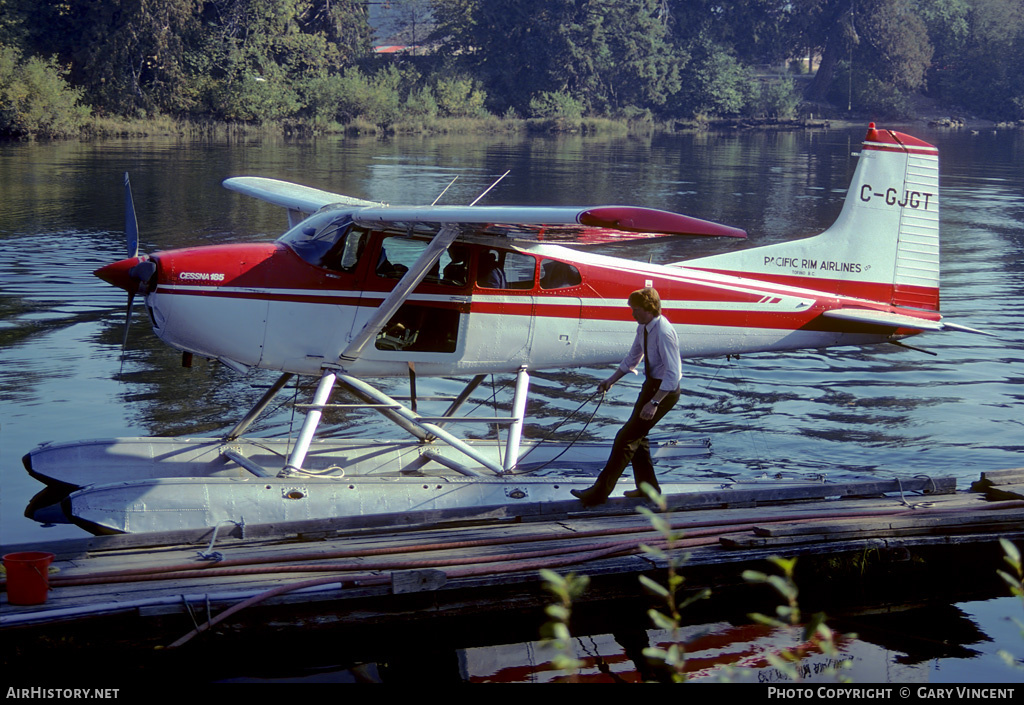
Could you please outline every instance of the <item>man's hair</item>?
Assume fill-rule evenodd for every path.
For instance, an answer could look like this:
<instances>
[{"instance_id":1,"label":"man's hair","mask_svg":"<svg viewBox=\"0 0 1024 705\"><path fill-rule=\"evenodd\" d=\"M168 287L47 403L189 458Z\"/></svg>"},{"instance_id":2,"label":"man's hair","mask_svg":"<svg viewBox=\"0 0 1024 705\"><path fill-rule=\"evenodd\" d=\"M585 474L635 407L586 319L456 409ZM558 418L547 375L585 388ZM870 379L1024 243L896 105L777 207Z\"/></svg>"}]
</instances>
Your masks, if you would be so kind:
<instances>
[{"instance_id":1,"label":"man's hair","mask_svg":"<svg viewBox=\"0 0 1024 705\"><path fill-rule=\"evenodd\" d=\"M641 308L657 316L661 314L661 302L660 297L657 291L649 286L635 291L630 294L628 300L629 307Z\"/></svg>"}]
</instances>

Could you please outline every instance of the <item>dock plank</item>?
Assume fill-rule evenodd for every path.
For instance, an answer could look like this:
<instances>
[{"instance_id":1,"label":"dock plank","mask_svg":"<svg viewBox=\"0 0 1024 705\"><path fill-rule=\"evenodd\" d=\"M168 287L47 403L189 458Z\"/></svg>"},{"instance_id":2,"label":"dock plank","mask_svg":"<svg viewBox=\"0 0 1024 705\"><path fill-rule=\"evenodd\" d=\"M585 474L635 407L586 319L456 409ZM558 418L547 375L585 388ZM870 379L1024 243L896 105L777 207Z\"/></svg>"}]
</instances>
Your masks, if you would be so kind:
<instances>
[{"instance_id":1,"label":"dock plank","mask_svg":"<svg viewBox=\"0 0 1024 705\"><path fill-rule=\"evenodd\" d=\"M212 548L223 560L200 562L198 553L210 549L211 532L166 536L102 537L55 544L51 550L59 556L47 604L20 608L0 599L0 632L125 613L155 619L162 615L222 613L238 603L277 591L260 606L317 611L326 621L380 619L401 614L415 615L427 599L436 611L444 605L465 605L476 610L501 610L506 599L515 603L546 600L538 573L541 567L584 573L610 587L617 580L636 589L636 575L664 570L667 564L639 550L639 543L657 544L664 539L636 509L647 502L617 498L599 510L582 510L576 502L546 508L544 516L496 521L491 514L479 521L433 515L421 525L362 526L330 520L269 528L247 527L244 537L231 530L219 535ZM916 482L851 483L856 487L823 489L819 498L763 495L742 508L715 492L664 515L677 535L670 553L680 559L685 553L687 570L698 567L735 572L778 551L821 556L882 546L922 546L996 541L998 537L1024 535L1024 502L987 504L979 494L934 492L945 484L922 478ZM77 584L73 581L129 571L147 573L124 581Z\"/></svg>"}]
</instances>

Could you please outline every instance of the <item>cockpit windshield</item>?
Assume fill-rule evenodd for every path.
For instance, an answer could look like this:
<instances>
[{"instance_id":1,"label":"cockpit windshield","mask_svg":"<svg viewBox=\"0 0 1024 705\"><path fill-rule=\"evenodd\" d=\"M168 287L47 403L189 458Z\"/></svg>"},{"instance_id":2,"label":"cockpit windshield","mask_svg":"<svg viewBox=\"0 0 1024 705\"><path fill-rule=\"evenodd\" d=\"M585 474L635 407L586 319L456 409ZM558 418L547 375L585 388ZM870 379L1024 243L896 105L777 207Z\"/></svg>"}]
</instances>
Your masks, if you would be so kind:
<instances>
[{"instance_id":1,"label":"cockpit windshield","mask_svg":"<svg viewBox=\"0 0 1024 705\"><path fill-rule=\"evenodd\" d=\"M314 215L303 221L283 235L279 239L299 255L302 259L311 264L339 271L350 271L354 269L365 246L367 233L363 228L353 227L351 214L334 211Z\"/></svg>"}]
</instances>

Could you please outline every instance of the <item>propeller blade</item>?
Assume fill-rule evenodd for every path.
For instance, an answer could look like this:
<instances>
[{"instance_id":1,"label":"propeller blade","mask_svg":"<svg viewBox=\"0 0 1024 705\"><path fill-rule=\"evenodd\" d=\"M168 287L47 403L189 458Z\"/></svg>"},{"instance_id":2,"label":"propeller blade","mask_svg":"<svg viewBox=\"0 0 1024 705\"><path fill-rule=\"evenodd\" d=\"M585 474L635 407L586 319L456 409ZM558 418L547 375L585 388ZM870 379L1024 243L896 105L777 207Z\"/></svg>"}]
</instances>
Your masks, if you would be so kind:
<instances>
[{"instance_id":1,"label":"propeller blade","mask_svg":"<svg viewBox=\"0 0 1024 705\"><path fill-rule=\"evenodd\" d=\"M125 198L125 228L127 244L127 253L128 258L135 258L138 254L138 245L139 241L138 228L128 172L125 172L124 176Z\"/></svg>"},{"instance_id":2,"label":"propeller blade","mask_svg":"<svg viewBox=\"0 0 1024 705\"><path fill-rule=\"evenodd\" d=\"M132 317L132 308L136 294L141 292L145 296L149 290L149 284L157 271L157 263L151 259L145 259L127 270L127 277L130 283L121 287L127 290L128 296L122 346L122 366L123 364L123 355L125 351ZM113 265L107 267L113 268Z\"/></svg>"},{"instance_id":3,"label":"propeller blade","mask_svg":"<svg viewBox=\"0 0 1024 705\"><path fill-rule=\"evenodd\" d=\"M126 348L129 330L132 318L132 309L135 292L129 290L127 304L125 321L122 344L122 363L123 361L123 354Z\"/></svg>"}]
</instances>

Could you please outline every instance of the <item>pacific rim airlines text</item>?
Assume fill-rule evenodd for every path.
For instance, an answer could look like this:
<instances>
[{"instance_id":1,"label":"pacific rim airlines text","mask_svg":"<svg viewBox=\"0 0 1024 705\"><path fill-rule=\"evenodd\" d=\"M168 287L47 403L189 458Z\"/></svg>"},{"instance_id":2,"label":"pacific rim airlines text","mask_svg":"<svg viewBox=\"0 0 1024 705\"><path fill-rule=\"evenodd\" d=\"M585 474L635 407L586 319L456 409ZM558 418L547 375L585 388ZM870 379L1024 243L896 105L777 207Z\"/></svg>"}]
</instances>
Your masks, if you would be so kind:
<instances>
[{"instance_id":1,"label":"pacific rim airlines text","mask_svg":"<svg viewBox=\"0 0 1024 705\"><path fill-rule=\"evenodd\" d=\"M936 194L914 191L904 191L901 199L896 188L889 188L882 192L874 192L873 187L867 183L861 187L860 198L863 202L868 202L875 198L884 198L886 204L891 206L908 207L915 209L922 208L928 210L930 199Z\"/></svg>"},{"instance_id":2,"label":"pacific rim airlines text","mask_svg":"<svg viewBox=\"0 0 1024 705\"><path fill-rule=\"evenodd\" d=\"M764 266L772 266L785 269L816 270L818 271L837 272L860 273L864 270L860 263L842 262L812 259L769 256L764 256Z\"/></svg>"}]
</instances>

